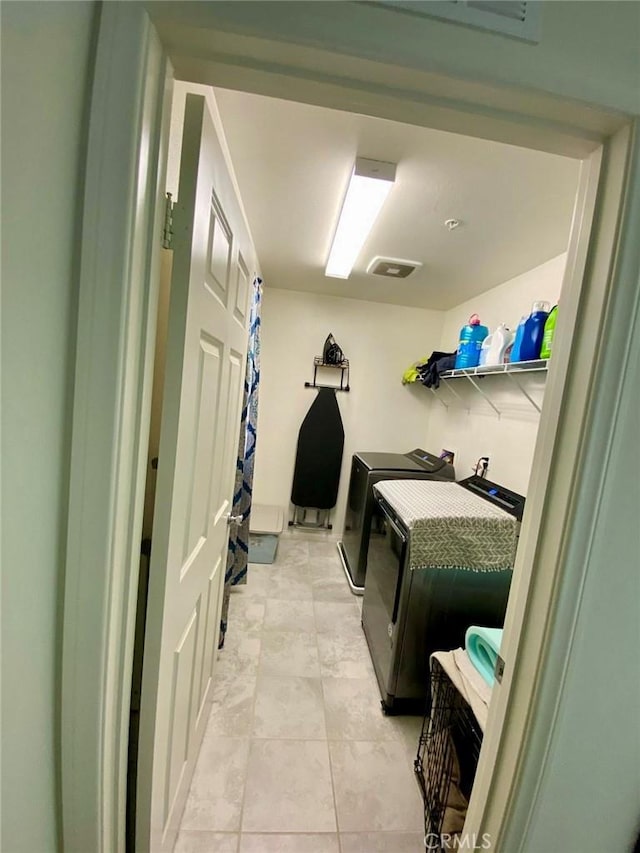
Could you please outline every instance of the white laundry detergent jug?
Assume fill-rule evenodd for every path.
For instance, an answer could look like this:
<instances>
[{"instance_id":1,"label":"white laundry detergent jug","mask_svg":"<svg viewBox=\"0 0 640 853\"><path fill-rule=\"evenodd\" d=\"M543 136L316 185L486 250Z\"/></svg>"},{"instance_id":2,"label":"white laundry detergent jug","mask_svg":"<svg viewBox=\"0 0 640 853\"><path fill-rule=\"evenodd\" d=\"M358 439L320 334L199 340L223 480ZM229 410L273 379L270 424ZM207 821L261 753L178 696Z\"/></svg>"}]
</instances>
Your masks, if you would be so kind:
<instances>
[{"instance_id":1,"label":"white laundry detergent jug","mask_svg":"<svg viewBox=\"0 0 640 853\"><path fill-rule=\"evenodd\" d=\"M480 355L480 365L489 366L499 365L503 363L506 349L513 340L513 334L504 324L500 324L495 331L491 334L483 341Z\"/></svg>"}]
</instances>

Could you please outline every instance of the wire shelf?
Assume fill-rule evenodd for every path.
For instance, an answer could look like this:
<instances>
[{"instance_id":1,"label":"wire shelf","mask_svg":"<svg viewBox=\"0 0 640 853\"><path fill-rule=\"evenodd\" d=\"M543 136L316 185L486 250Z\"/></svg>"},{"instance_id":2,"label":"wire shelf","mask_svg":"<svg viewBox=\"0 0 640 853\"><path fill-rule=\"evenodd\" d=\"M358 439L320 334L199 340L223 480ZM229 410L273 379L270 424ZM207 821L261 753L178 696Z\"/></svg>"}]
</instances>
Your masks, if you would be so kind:
<instances>
[{"instance_id":1,"label":"wire shelf","mask_svg":"<svg viewBox=\"0 0 640 853\"><path fill-rule=\"evenodd\" d=\"M469 368L461 368L445 371L440 374L440 379L454 397L463 402L461 397L449 383L459 378L466 379L473 387L476 393L481 396L499 417L502 413L487 391L486 387L481 387L480 380L488 376L500 376L507 375L520 392L537 412L541 413L541 405L529 392L525 386L519 381L519 376L534 373L546 376L549 361L542 359L527 361ZM440 397L437 398L447 410L450 405ZM431 392L438 396L436 390L431 386Z\"/></svg>"},{"instance_id":2,"label":"wire shelf","mask_svg":"<svg viewBox=\"0 0 640 853\"><path fill-rule=\"evenodd\" d=\"M349 369L349 359L343 359L340 363L334 364L324 362L322 356L315 356L313 362L315 367L321 367L339 369Z\"/></svg>"},{"instance_id":3,"label":"wire shelf","mask_svg":"<svg viewBox=\"0 0 640 853\"><path fill-rule=\"evenodd\" d=\"M509 363L505 363L497 365L486 365L469 368L461 368L445 371L440 374L440 379L451 379L461 377L492 375L510 373L517 374L533 372L547 372L548 361L544 359Z\"/></svg>"}]
</instances>

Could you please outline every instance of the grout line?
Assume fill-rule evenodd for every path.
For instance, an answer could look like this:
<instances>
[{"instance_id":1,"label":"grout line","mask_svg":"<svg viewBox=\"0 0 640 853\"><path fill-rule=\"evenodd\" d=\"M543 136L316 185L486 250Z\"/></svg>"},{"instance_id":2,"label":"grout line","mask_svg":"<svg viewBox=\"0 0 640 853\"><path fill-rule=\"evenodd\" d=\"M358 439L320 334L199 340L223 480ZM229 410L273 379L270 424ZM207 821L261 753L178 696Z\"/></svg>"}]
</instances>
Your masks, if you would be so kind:
<instances>
[{"instance_id":1,"label":"grout line","mask_svg":"<svg viewBox=\"0 0 640 853\"><path fill-rule=\"evenodd\" d=\"M266 597L265 599L265 610L259 637L260 645L260 651L258 657L258 662L256 668L256 679L252 705L251 706L251 723L249 732L247 762L244 779L241 805L239 819L237 852L240 847L245 805L246 801L246 793L252 749L251 748L254 741L253 733L255 725L255 712L261 667L260 666L263 654L264 624L264 620L266 617Z\"/></svg>"},{"instance_id":2,"label":"grout line","mask_svg":"<svg viewBox=\"0 0 640 853\"><path fill-rule=\"evenodd\" d=\"M314 620L316 630L315 635L318 654L323 709L323 714L325 722L325 732L327 736L326 745L333 802L336 831L336 835L338 847L338 853L342 853L342 847L340 837L340 831L338 817L337 800L330 746L328 735L326 708L326 701L322 669L322 664L320 660L320 648L318 642L318 637L319 633L316 618L315 599L313 604Z\"/></svg>"}]
</instances>

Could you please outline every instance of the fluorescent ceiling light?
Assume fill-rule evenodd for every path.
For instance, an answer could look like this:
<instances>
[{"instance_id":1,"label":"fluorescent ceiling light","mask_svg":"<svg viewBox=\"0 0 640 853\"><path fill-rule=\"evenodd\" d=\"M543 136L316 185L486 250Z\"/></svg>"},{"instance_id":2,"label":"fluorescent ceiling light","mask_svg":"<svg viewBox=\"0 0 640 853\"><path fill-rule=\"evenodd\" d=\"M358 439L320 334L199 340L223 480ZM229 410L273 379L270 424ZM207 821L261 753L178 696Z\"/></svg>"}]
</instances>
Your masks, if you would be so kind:
<instances>
[{"instance_id":1,"label":"fluorescent ceiling light","mask_svg":"<svg viewBox=\"0 0 640 853\"><path fill-rule=\"evenodd\" d=\"M344 201L325 270L325 275L344 279L348 278L359 254L375 222L395 179L395 164L361 158L357 158Z\"/></svg>"}]
</instances>

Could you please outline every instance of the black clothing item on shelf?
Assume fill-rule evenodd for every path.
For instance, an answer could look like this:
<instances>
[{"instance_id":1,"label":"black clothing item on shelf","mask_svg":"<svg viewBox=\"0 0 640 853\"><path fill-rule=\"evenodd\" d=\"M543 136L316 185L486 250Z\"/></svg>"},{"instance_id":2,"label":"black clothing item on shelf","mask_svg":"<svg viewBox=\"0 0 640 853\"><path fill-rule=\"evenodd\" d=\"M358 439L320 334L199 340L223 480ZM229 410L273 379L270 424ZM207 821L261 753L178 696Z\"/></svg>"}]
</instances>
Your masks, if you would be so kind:
<instances>
[{"instance_id":1,"label":"black clothing item on shelf","mask_svg":"<svg viewBox=\"0 0 640 853\"><path fill-rule=\"evenodd\" d=\"M446 370L450 370L454 368L457 353L446 353L434 351L429 358L425 365L422 365L417 368L420 376L420 381L428 388L438 388L440 384L440 374Z\"/></svg>"}]
</instances>

